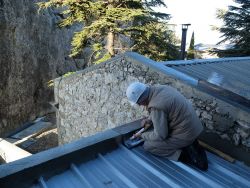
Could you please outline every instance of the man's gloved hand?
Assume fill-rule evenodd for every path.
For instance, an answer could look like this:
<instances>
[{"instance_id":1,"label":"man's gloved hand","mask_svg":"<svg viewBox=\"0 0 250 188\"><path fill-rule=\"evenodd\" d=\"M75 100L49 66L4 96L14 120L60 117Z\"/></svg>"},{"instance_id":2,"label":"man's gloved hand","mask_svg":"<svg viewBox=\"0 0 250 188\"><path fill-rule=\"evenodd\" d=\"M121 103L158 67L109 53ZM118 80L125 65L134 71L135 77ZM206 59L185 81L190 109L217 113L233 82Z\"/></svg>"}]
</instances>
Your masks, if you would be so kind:
<instances>
[{"instance_id":1,"label":"man's gloved hand","mask_svg":"<svg viewBox=\"0 0 250 188\"><path fill-rule=\"evenodd\" d=\"M152 121L147 117L144 117L141 122L141 127L144 128L134 134L133 135L130 139L140 138L143 132L144 132L153 125Z\"/></svg>"},{"instance_id":2,"label":"man's gloved hand","mask_svg":"<svg viewBox=\"0 0 250 188\"><path fill-rule=\"evenodd\" d=\"M143 131L145 131L154 124L153 123L148 117L146 117L142 119L144 120L141 121L141 127L144 127L145 130Z\"/></svg>"}]
</instances>

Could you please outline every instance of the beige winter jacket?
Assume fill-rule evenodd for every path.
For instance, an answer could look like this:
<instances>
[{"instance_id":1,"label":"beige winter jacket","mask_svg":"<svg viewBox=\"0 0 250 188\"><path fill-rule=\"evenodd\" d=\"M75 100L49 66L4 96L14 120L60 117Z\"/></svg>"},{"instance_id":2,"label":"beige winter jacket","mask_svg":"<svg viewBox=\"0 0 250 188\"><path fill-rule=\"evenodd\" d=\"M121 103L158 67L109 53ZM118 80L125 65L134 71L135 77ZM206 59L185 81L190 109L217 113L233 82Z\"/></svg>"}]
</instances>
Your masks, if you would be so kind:
<instances>
[{"instance_id":1,"label":"beige winter jacket","mask_svg":"<svg viewBox=\"0 0 250 188\"><path fill-rule=\"evenodd\" d=\"M144 145L144 149L156 155L166 157L172 160L178 160L182 148L191 144L199 135L202 131L203 127L192 106L190 102L182 95L175 89L171 87L162 85L162 86L150 86L149 102L148 107L150 113L150 117L153 123L154 128L153 131L149 131L142 134L142 138L145 140Z\"/></svg>"}]
</instances>

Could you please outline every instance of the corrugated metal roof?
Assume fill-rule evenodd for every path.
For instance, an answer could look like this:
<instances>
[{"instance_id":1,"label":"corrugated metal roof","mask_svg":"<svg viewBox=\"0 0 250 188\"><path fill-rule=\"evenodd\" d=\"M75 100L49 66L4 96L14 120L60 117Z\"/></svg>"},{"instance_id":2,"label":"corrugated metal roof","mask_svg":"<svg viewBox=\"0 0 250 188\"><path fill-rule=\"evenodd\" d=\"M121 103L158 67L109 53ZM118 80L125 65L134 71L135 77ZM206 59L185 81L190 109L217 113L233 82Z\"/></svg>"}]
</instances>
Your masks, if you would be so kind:
<instances>
[{"instance_id":1,"label":"corrugated metal roof","mask_svg":"<svg viewBox=\"0 0 250 188\"><path fill-rule=\"evenodd\" d=\"M168 187L239 187L250 187L250 169L239 162L233 163L228 162L208 152L209 170L205 172L190 167L179 162L170 161L164 158L154 156L144 151L142 147L138 147L130 150L121 145L116 149L109 153L103 155L99 154L97 158L87 162L79 164L71 164L68 170L65 171L48 179L40 177L37 184L33 185L34 188L42 187L43 188L49 187L58 188L99 187Z\"/></svg>"},{"instance_id":2,"label":"corrugated metal roof","mask_svg":"<svg viewBox=\"0 0 250 188\"><path fill-rule=\"evenodd\" d=\"M246 57L244 58L230 58L220 59L202 60L180 61L176 61L164 62L165 65L195 78L205 80L216 85L218 85L223 88L233 92L246 98L250 100L250 57Z\"/></svg>"}]
</instances>

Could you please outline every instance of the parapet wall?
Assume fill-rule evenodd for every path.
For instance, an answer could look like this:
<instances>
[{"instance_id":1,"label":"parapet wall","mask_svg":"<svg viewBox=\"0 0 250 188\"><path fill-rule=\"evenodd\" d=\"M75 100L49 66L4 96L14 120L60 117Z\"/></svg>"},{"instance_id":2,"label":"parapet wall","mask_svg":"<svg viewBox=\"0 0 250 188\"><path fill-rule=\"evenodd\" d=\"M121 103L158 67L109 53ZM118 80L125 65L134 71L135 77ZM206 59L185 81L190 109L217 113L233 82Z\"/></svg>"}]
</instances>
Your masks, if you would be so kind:
<instances>
[{"instance_id":1,"label":"parapet wall","mask_svg":"<svg viewBox=\"0 0 250 188\"><path fill-rule=\"evenodd\" d=\"M126 54L115 58L110 61L102 63L98 65L74 74L64 78L59 78L55 80L55 100L59 105L57 113L57 119L59 138L61 144L70 142L84 136L88 136L104 130L130 122L140 118L148 113L141 107L131 107L126 98L125 92L128 85L134 81L138 81L149 84L167 84L177 89L192 102L197 114L203 122L207 132L212 132L217 134L223 139L229 140L236 145L243 145L250 148L250 117L248 112L202 92L195 87L171 76L160 69L165 69L163 65L155 62L137 54L131 53Z\"/></svg>"}]
</instances>

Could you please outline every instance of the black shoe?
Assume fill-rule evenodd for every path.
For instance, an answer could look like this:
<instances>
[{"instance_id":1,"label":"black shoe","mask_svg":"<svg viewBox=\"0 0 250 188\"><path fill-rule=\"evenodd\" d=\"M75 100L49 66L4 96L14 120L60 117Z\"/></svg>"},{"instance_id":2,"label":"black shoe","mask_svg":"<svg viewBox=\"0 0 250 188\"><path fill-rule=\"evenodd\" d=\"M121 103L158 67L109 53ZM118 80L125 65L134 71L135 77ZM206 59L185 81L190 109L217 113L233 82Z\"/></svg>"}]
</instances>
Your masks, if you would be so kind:
<instances>
[{"instance_id":1,"label":"black shoe","mask_svg":"<svg viewBox=\"0 0 250 188\"><path fill-rule=\"evenodd\" d=\"M195 140L192 144L182 149L182 152L180 156L179 161L184 162L182 163L190 164L195 166L201 170L205 171L208 169L208 165L207 158L205 151L199 144L197 140Z\"/></svg>"}]
</instances>

